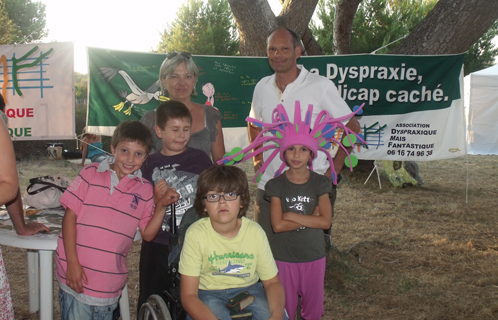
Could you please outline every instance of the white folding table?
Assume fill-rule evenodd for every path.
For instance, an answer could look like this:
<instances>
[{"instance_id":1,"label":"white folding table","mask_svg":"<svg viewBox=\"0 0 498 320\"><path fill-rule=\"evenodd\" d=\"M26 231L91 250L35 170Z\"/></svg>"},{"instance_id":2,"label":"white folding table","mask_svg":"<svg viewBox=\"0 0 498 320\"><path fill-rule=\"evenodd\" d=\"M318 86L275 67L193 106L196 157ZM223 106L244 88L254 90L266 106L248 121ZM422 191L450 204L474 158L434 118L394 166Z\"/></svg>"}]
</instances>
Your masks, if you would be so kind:
<instances>
[{"instance_id":1,"label":"white folding table","mask_svg":"<svg viewBox=\"0 0 498 320\"><path fill-rule=\"evenodd\" d=\"M33 313L40 310L40 320L53 320L54 300L53 302L54 291L53 284L54 280L53 267L53 258L54 252L57 246L57 234L37 234L29 236L19 236L13 231L0 228L0 245L4 245L9 246L28 249L27 255L28 271L29 301L29 310ZM122 290L122 295L119 301L122 320L130 320L130 311L127 284ZM140 239L140 234L137 229L135 240Z\"/></svg>"}]
</instances>

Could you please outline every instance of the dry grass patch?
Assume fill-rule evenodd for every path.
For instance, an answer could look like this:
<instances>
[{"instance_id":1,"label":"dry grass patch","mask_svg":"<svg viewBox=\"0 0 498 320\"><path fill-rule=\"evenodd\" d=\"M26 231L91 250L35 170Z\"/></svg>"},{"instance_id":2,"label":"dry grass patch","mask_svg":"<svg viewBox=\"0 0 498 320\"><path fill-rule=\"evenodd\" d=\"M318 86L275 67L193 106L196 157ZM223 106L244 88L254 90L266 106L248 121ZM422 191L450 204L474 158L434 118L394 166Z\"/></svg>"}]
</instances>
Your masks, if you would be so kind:
<instances>
[{"instance_id":1,"label":"dry grass patch","mask_svg":"<svg viewBox=\"0 0 498 320\"><path fill-rule=\"evenodd\" d=\"M496 267L498 262L497 241L498 229L496 212L498 185L496 157L471 156L469 164L469 202L465 203L467 167L466 158L431 162L419 163L422 176L426 182L423 186L400 189L392 187L386 177L382 177L383 190L379 190L375 180L363 185L369 172L348 174L346 183L340 186L334 221L333 241L338 250L329 253L327 284L332 293L331 300L327 305L329 313L325 319L494 319L498 316L498 293Z\"/></svg>"},{"instance_id":2,"label":"dry grass patch","mask_svg":"<svg viewBox=\"0 0 498 320\"><path fill-rule=\"evenodd\" d=\"M469 156L467 166L467 157L448 160L419 163L421 175L425 182L422 186L399 189L392 187L385 175L381 175L382 189L378 188L375 175L364 185L370 169L346 174L344 181L340 183L332 236L335 247L328 252L327 261L325 319L383 319L452 319L498 319L498 219L497 215L498 195L498 158L494 156ZM17 319L37 319L37 315L29 315L27 303L26 251L3 246L4 255L11 284ZM81 167L60 161L20 163L21 182L25 187L29 178L49 174L76 176ZM134 319L138 290L138 262L140 243L135 242L128 257L130 302ZM240 165L252 177L253 173L250 163ZM466 203L466 185L467 169L469 182L468 203ZM256 186L251 184L251 195L255 198ZM56 315L58 319L58 303L55 299ZM248 215L252 217L252 207Z\"/></svg>"}]
</instances>

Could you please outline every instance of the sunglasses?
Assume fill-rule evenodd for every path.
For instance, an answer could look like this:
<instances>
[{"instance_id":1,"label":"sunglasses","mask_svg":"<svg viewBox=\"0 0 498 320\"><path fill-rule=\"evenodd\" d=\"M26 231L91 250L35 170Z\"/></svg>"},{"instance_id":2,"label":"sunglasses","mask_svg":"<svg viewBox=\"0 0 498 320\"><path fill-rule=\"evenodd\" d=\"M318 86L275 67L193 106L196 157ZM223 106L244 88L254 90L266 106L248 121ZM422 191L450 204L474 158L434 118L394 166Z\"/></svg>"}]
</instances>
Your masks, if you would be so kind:
<instances>
[{"instance_id":1,"label":"sunglasses","mask_svg":"<svg viewBox=\"0 0 498 320\"><path fill-rule=\"evenodd\" d=\"M167 53L166 56L167 59L171 59L175 57L179 54L183 56L185 59L189 59L193 56L188 52L183 52L185 51L179 52L174 51L174 52Z\"/></svg>"}]
</instances>

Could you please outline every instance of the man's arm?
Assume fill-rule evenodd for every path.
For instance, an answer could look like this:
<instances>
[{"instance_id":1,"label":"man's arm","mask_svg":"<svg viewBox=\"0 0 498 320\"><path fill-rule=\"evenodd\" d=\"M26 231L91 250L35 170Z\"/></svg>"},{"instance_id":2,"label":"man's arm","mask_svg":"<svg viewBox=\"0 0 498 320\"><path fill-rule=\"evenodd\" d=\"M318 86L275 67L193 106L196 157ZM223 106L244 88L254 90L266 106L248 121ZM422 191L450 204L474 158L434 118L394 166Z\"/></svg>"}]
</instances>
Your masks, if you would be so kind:
<instances>
[{"instance_id":1,"label":"man's arm","mask_svg":"<svg viewBox=\"0 0 498 320\"><path fill-rule=\"evenodd\" d=\"M263 128L256 127L251 124L251 123L248 123L248 129L249 139L250 143L251 143L255 140L259 133L261 133L262 129ZM256 173L262 166L264 162L263 159L263 155L262 153L256 156L255 156L253 160L254 164L254 169ZM263 146L259 146L252 150L254 151L262 147Z\"/></svg>"},{"instance_id":2,"label":"man's arm","mask_svg":"<svg viewBox=\"0 0 498 320\"><path fill-rule=\"evenodd\" d=\"M26 224L24 218L24 213L22 199L19 188L16 198L5 204L9 215L17 233L19 235L25 236L30 235L37 233L41 231L49 232L51 230L44 225L36 222Z\"/></svg>"},{"instance_id":3,"label":"man's arm","mask_svg":"<svg viewBox=\"0 0 498 320\"><path fill-rule=\"evenodd\" d=\"M335 170L338 175L341 171L345 162L346 156L346 152L341 148L339 148L336 155L333 160ZM359 133L361 128L359 123L356 117L352 117L346 125L346 127L353 131L355 133ZM330 172L331 168L329 167L325 174L326 176L330 177ZM352 148L353 147L348 147L345 149L349 152L347 153L351 152ZM343 136L342 139L344 138Z\"/></svg>"}]
</instances>

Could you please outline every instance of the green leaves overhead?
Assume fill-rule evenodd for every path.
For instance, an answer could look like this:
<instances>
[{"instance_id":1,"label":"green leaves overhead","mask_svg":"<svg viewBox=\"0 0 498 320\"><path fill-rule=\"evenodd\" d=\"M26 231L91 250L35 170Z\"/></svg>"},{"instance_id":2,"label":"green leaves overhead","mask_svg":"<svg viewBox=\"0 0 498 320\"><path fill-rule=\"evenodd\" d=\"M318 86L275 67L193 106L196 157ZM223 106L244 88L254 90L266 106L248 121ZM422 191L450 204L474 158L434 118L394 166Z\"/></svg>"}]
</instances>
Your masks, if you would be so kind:
<instances>
[{"instance_id":1,"label":"green leaves overhead","mask_svg":"<svg viewBox=\"0 0 498 320\"><path fill-rule=\"evenodd\" d=\"M47 29L45 29L46 23L45 4L41 2L36 2L29 0L6 0L0 1L0 5L4 3L4 8L10 20L14 26L15 30L10 42L3 42L1 39L2 44L14 44L12 43L23 44L30 43L42 39L49 34ZM3 26L3 22L0 16L0 30Z\"/></svg>"},{"instance_id":2,"label":"green leaves overhead","mask_svg":"<svg viewBox=\"0 0 498 320\"><path fill-rule=\"evenodd\" d=\"M187 51L193 54L206 55L237 55L239 43L237 29L227 0L209 0L205 2L201 0L190 0L183 4L177 13L177 18L170 24L166 27L161 36L161 40L157 48L156 52Z\"/></svg>"}]
</instances>

